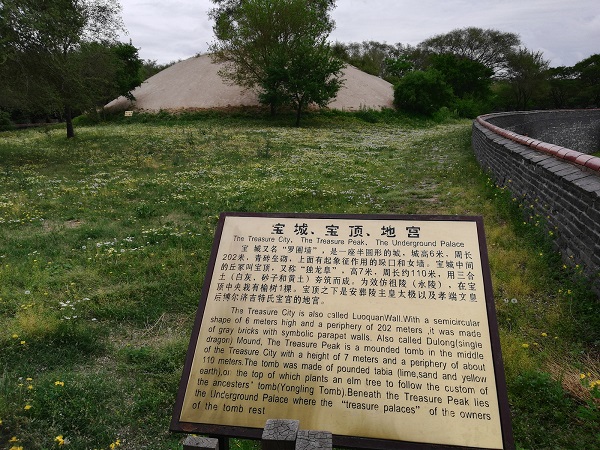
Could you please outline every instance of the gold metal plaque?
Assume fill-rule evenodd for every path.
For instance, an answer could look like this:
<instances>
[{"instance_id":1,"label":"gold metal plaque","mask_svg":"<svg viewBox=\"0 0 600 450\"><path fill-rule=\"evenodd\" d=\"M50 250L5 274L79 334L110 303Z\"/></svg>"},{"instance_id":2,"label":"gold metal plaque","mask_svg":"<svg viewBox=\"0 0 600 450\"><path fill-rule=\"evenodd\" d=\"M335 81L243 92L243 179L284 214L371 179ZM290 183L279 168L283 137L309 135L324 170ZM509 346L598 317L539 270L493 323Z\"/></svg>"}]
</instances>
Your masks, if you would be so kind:
<instances>
[{"instance_id":1,"label":"gold metal plaque","mask_svg":"<svg viewBox=\"0 0 600 450\"><path fill-rule=\"evenodd\" d=\"M261 430L267 419L298 419L303 429L327 430L334 434L334 443L357 443L344 437L495 449L509 448L510 434L502 369L481 218L403 216L327 216L288 214L228 214L222 214L171 427L181 431L215 431L219 426Z\"/></svg>"}]
</instances>

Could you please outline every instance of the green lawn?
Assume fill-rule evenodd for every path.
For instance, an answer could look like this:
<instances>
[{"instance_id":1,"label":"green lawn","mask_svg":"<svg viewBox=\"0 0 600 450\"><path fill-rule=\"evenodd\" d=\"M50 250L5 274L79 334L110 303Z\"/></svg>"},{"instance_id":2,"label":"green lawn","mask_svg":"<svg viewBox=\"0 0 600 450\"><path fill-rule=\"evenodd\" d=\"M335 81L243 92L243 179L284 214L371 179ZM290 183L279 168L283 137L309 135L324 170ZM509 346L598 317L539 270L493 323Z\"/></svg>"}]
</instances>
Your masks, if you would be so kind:
<instances>
[{"instance_id":1,"label":"green lawn","mask_svg":"<svg viewBox=\"0 0 600 450\"><path fill-rule=\"evenodd\" d=\"M260 117L201 115L190 121L163 116L154 120L140 117L105 124L77 126L77 138L66 141L63 129L38 129L0 133L0 444L2 448L49 449L63 447L73 449L179 449L182 436L167 432L218 215L223 211L479 215L484 216L516 440L522 449L588 449L600 447L598 403L591 401L589 383L600 377L598 301L547 246L552 233L542 230L539 217L523 223L524 206L482 174L470 147L470 121L437 125L405 120L369 123L350 115L311 115L306 118L301 129ZM232 447L248 445L235 440Z\"/></svg>"}]
</instances>

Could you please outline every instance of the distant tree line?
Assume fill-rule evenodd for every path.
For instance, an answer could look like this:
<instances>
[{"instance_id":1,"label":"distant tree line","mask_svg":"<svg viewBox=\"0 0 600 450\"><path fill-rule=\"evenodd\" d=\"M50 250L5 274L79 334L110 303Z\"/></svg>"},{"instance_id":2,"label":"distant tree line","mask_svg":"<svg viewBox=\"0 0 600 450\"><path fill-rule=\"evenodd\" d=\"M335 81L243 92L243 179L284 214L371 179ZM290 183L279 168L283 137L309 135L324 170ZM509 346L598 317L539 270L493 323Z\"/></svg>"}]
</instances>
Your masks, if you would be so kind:
<instances>
[{"instance_id":1,"label":"distant tree line","mask_svg":"<svg viewBox=\"0 0 600 450\"><path fill-rule=\"evenodd\" d=\"M593 55L570 67L550 68L542 53L525 49L517 34L473 27L453 30L427 39L416 46L369 41L360 43L329 43L328 38L335 25L329 14L335 6L335 0L212 0L214 6L209 12L216 38L209 48L215 61L223 64L220 74L225 80L256 92L262 104L268 105L273 114L283 107L295 109L297 126L303 113L310 105L325 106L334 98L343 84L342 69L346 63L394 84L394 104L400 110L429 116L443 109L467 118L495 110L600 107L600 54ZM73 117L82 112L102 112L102 106L120 95L133 99L132 90L146 79L174 63L161 65L154 61L142 61L132 43L118 42L117 36L123 29L119 0L0 0L0 129L12 122L58 119L65 122L68 137L74 137Z\"/></svg>"},{"instance_id":2,"label":"distant tree line","mask_svg":"<svg viewBox=\"0 0 600 450\"><path fill-rule=\"evenodd\" d=\"M593 55L570 67L549 68L549 62L544 58L542 53L529 50L523 46L518 35L494 30L470 27L431 37L416 46L406 46L400 43L393 45L372 41L357 43L335 43L333 47L336 55L348 63L366 72L387 80L395 86L395 104L397 108L410 112L429 115L444 107L452 109L462 116L469 117L495 110L519 110L559 108L584 108L600 106L600 54Z\"/></svg>"}]
</instances>

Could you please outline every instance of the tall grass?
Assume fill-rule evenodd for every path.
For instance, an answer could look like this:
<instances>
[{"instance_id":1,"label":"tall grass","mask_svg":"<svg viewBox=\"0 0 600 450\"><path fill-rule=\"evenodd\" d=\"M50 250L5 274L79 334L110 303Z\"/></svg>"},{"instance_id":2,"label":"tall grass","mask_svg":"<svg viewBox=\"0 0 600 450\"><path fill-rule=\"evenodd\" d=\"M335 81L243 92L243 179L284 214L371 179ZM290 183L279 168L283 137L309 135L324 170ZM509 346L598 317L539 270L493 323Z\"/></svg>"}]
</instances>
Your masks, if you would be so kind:
<instances>
[{"instance_id":1,"label":"tall grass","mask_svg":"<svg viewBox=\"0 0 600 450\"><path fill-rule=\"evenodd\" d=\"M75 448L181 449L181 437L167 430L219 212L229 211L480 215L484 217L516 439L521 448L593 448L599 444L596 403L589 397L599 373L598 352L600 341L596 297L558 259L549 246L550 237L535 220L523 222L523 206L505 190L499 189L481 172L470 148L470 121L436 124L386 114L310 114L299 129L255 115L214 114L142 116L110 123L78 125L76 139L65 140L61 128L1 133L0 138L0 442L3 448L48 449L64 446ZM581 374L593 384L581 385Z\"/></svg>"}]
</instances>

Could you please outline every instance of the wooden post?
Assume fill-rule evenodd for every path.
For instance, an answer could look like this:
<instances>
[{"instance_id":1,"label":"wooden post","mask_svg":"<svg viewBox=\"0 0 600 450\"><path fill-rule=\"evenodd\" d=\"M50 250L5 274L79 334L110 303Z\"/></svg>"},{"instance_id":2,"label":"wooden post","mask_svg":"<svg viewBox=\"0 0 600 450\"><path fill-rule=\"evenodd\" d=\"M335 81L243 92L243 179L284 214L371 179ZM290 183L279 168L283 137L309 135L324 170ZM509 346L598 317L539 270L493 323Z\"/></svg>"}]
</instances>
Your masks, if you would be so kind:
<instances>
[{"instance_id":1,"label":"wooden post","mask_svg":"<svg viewBox=\"0 0 600 450\"><path fill-rule=\"evenodd\" d=\"M299 424L299 420L283 419L268 419L263 431L261 445L263 450L295 450Z\"/></svg>"},{"instance_id":2,"label":"wooden post","mask_svg":"<svg viewBox=\"0 0 600 450\"><path fill-rule=\"evenodd\" d=\"M183 450L219 450L219 443L218 439L204 437L188 436L183 442Z\"/></svg>"},{"instance_id":3,"label":"wooden post","mask_svg":"<svg viewBox=\"0 0 600 450\"><path fill-rule=\"evenodd\" d=\"M295 450L332 450L332 433L324 431L300 430L298 433L296 443Z\"/></svg>"},{"instance_id":4,"label":"wooden post","mask_svg":"<svg viewBox=\"0 0 600 450\"><path fill-rule=\"evenodd\" d=\"M225 436L217 436L218 441L219 445L219 449L217 450L229 450L229 437Z\"/></svg>"}]
</instances>

